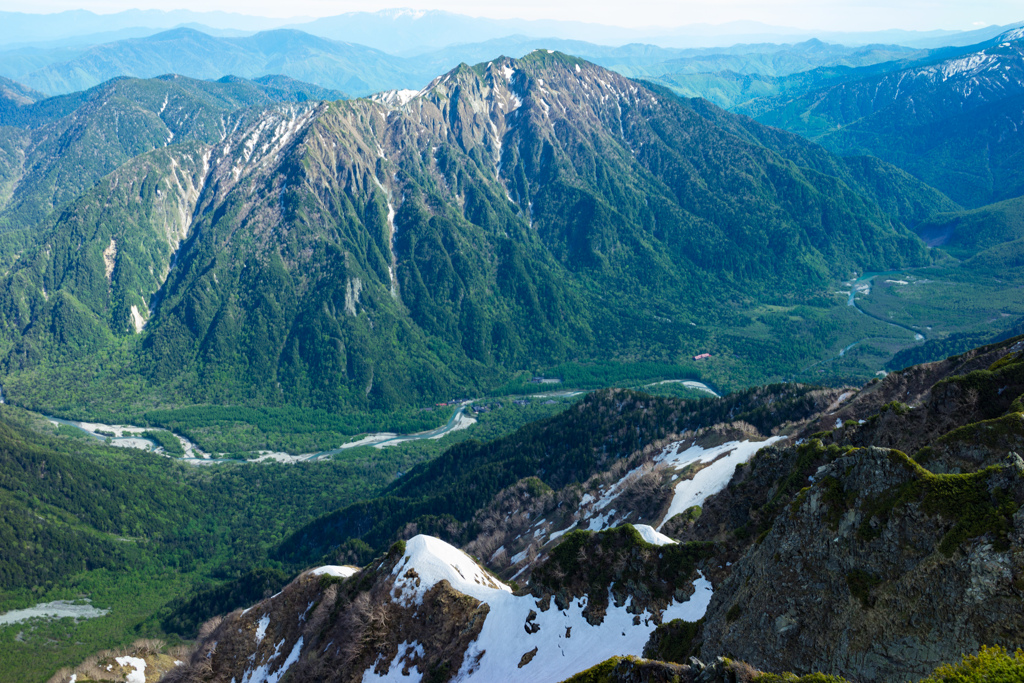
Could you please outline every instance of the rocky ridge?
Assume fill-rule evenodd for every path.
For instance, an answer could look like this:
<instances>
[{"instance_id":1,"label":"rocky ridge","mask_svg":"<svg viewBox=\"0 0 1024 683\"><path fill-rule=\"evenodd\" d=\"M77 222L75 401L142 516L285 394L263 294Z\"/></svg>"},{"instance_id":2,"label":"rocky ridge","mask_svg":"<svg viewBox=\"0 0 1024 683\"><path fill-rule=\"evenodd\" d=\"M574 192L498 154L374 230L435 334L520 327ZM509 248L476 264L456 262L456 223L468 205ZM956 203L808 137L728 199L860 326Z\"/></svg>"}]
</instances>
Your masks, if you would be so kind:
<instances>
[{"instance_id":1,"label":"rocky ridge","mask_svg":"<svg viewBox=\"0 0 1024 683\"><path fill-rule=\"evenodd\" d=\"M532 680L559 680L587 669L581 680L750 681L762 671L826 672L859 681L904 681L989 643L1017 648L1024 634L1020 613L1024 567L1024 460L1006 449L1009 437L969 440L983 457L931 456L930 445L995 413L1020 422L1022 410L1011 394L1024 367L1019 338L936 363L912 368L857 390L839 390L810 418L788 424L789 438L763 448L738 467L720 491L705 498L697 514L680 514L662 523L682 544L639 523L594 532L567 528L536 549L518 590L486 572L477 561L437 539L415 535L349 578L330 577L330 568L302 575L278 596L230 616L203 640L189 667L176 670L168 680L206 680L209 675L237 677L258 666L302 680L378 678L405 674L425 680L513 680L529 671ZM375 635L354 637L371 622L369 614L377 614ZM916 447L911 457L890 446L897 443ZM667 664L635 659L640 655L675 660ZM673 442L655 453L679 453L679 442ZM511 489L498 496L498 508L509 505ZM893 397L910 395L911 404L894 404ZM886 448L862 443L889 438ZM659 486L673 487L677 480L668 476ZM260 628L274 637L264 646ZM521 537L537 536L534 524ZM695 654L711 666L688 660ZM826 420L834 428L815 431ZM539 490L525 482L517 490Z\"/></svg>"}]
</instances>

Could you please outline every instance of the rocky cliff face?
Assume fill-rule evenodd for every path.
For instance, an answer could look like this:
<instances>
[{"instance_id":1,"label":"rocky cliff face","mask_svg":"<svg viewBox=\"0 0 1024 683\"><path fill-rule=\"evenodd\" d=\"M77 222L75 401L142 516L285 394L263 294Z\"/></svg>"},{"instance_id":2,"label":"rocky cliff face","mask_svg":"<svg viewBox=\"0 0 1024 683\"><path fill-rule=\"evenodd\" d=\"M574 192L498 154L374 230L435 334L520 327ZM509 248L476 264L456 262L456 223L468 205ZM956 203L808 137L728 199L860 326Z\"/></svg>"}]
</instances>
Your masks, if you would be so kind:
<instances>
[{"instance_id":1,"label":"rocky cliff face","mask_svg":"<svg viewBox=\"0 0 1024 683\"><path fill-rule=\"evenodd\" d=\"M961 481L930 474L901 454L884 449L869 448L850 451L817 470L815 481L779 514L770 532L750 548L716 592L704 629L704 656L726 653L766 670L828 671L863 681L894 681L927 674L939 664L990 643L1019 644L1022 632L1020 576L1024 570L1024 513L1016 511L1024 500L1024 462L1017 458Z\"/></svg>"},{"instance_id":2,"label":"rocky cliff face","mask_svg":"<svg viewBox=\"0 0 1024 683\"><path fill-rule=\"evenodd\" d=\"M847 404L807 424L803 445L763 451L696 524L697 535L715 523L723 539L733 537L728 530L742 528L756 534L733 568L716 592L704 626L702 654L736 656L766 670L827 671L866 681L897 681L909 675L923 676L938 664L989 643L1017 648L1024 639L1024 624L1020 619L1024 518L1024 463L1017 454L1024 415L1016 398L1022 392L1020 342L1012 340L944 361L899 372L849 398ZM833 422L832 429L809 436L812 429Z\"/></svg>"}]
</instances>

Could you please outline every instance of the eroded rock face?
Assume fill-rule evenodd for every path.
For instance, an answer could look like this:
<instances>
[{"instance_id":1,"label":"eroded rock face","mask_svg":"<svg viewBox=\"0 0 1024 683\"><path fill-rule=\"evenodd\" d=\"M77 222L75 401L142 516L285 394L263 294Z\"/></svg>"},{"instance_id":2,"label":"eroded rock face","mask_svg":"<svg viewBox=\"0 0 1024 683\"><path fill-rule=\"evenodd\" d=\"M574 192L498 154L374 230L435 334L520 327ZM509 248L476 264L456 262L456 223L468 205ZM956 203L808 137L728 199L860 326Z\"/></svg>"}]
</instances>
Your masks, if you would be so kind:
<instances>
[{"instance_id":1,"label":"eroded rock face","mask_svg":"<svg viewBox=\"0 0 1024 683\"><path fill-rule=\"evenodd\" d=\"M1024 512L1013 512L1024 498L1022 469L1016 460L978 474L942 478L931 475L901 454L882 448L852 450L819 470L812 485L798 494L761 542L752 545L714 595L704 628L704 656L727 653L763 670L826 671L862 681L901 681L930 672L937 665L989 643L1019 648L1024 634L1024 601L1016 579L1024 573ZM991 513L990 530L978 519ZM954 496L950 487L963 489Z\"/></svg>"},{"instance_id":2,"label":"eroded rock face","mask_svg":"<svg viewBox=\"0 0 1024 683\"><path fill-rule=\"evenodd\" d=\"M453 589L449 581L440 581L421 593L421 601L406 604L390 599L397 578L391 573L402 554L394 552L376 567L367 568L350 578L306 572L275 596L242 611L232 612L208 635L189 663L164 680L173 681L205 680L211 672L217 680L262 680L287 673L293 681L359 681L365 673L458 671L468 646L479 634L489 609L487 604Z\"/></svg>"}]
</instances>

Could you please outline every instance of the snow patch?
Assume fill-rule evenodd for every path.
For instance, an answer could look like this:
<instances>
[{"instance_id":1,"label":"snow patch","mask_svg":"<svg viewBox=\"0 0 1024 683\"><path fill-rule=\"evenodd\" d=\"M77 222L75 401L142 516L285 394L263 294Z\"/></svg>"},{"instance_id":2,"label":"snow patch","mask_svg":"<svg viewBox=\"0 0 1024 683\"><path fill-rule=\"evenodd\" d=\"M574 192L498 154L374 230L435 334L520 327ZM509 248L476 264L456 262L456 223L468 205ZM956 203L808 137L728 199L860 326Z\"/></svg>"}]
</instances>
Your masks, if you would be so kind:
<instances>
[{"instance_id":1,"label":"snow patch","mask_svg":"<svg viewBox=\"0 0 1024 683\"><path fill-rule=\"evenodd\" d=\"M348 566L337 566L329 565L316 568L311 571L311 575L325 575L343 578L347 578L355 574L360 570L358 567Z\"/></svg>"},{"instance_id":2,"label":"snow patch","mask_svg":"<svg viewBox=\"0 0 1024 683\"><path fill-rule=\"evenodd\" d=\"M265 636L267 627L268 627L270 622L269 615L265 615L259 620L255 636L257 644L261 643Z\"/></svg>"},{"instance_id":3,"label":"snow patch","mask_svg":"<svg viewBox=\"0 0 1024 683\"><path fill-rule=\"evenodd\" d=\"M396 656L388 666L387 673L378 674L374 671L382 660L380 655L371 667L364 672L362 680L364 683L377 682L411 683L422 679L422 675L417 666L413 664L414 658L421 661L425 654L423 646L415 641L412 642L404 642L399 645ZM402 671L408 668L408 675Z\"/></svg>"},{"instance_id":4,"label":"snow patch","mask_svg":"<svg viewBox=\"0 0 1024 683\"><path fill-rule=\"evenodd\" d=\"M653 528L647 525L641 524L633 524L634 528L638 531L643 539L648 543L659 546L676 544L678 542L657 531Z\"/></svg>"},{"instance_id":5,"label":"snow patch","mask_svg":"<svg viewBox=\"0 0 1024 683\"><path fill-rule=\"evenodd\" d=\"M422 91L407 89L397 89L382 92L372 95L370 99L390 107L395 108L403 106L422 93Z\"/></svg>"},{"instance_id":6,"label":"snow patch","mask_svg":"<svg viewBox=\"0 0 1024 683\"><path fill-rule=\"evenodd\" d=\"M611 523L616 513L616 509L612 509L608 512L597 516L591 519L587 530L596 532L601 531L613 525Z\"/></svg>"},{"instance_id":7,"label":"snow patch","mask_svg":"<svg viewBox=\"0 0 1024 683\"><path fill-rule=\"evenodd\" d=\"M272 661L277 655L276 650L267 662L244 674L241 683L278 683L290 667L293 664L298 660L304 640L301 636L292 649L290 653L279 669L271 673L270 670Z\"/></svg>"},{"instance_id":8,"label":"snow patch","mask_svg":"<svg viewBox=\"0 0 1024 683\"><path fill-rule=\"evenodd\" d=\"M665 518L658 527L659 531L669 519L695 505L701 505L710 496L724 489L734 474L737 466L741 463L746 463L758 450L787 437L772 437L764 441L733 441L708 449L698 446L693 446L682 452L678 452L680 442L668 447L654 460L676 468L681 468L692 463L712 463L696 473L692 479L682 480L676 485L673 499Z\"/></svg>"},{"instance_id":9,"label":"snow patch","mask_svg":"<svg viewBox=\"0 0 1024 683\"><path fill-rule=\"evenodd\" d=\"M144 659L127 656L114 658L121 667L132 667L133 671L129 672L125 678L125 683L146 683L145 668L146 670L146 663Z\"/></svg>"},{"instance_id":10,"label":"snow patch","mask_svg":"<svg viewBox=\"0 0 1024 683\"><path fill-rule=\"evenodd\" d=\"M947 79L958 75L976 71L980 68L994 62L996 58L983 52L978 52L959 59L951 60L940 65L940 69L943 76Z\"/></svg>"},{"instance_id":11,"label":"snow patch","mask_svg":"<svg viewBox=\"0 0 1024 683\"><path fill-rule=\"evenodd\" d=\"M574 521L571 525L563 529L552 533L549 538L549 541L554 541L563 535L575 529L578 523L579 522Z\"/></svg>"},{"instance_id":12,"label":"snow patch","mask_svg":"<svg viewBox=\"0 0 1024 683\"><path fill-rule=\"evenodd\" d=\"M487 601L489 611L479 636L469 647L454 681L506 681L511 680L560 681L614 656L623 655L641 655L647 640L656 627L653 615L647 612L636 615L629 612L630 598L624 605L616 606L610 594L605 618L599 626L591 626L582 615L588 602L586 598L574 600L567 610L559 610L553 606L545 611L538 610L536 600L529 596L517 596L495 590ZM712 595L711 583L698 574L694 594L685 602L672 604L662 613L662 622L679 618L695 622L705 614ZM532 624L540 627L530 634L524 627L532 610L535 614ZM518 671L523 655L535 651L533 658ZM639 616L639 624L634 625L634 617Z\"/></svg>"}]
</instances>

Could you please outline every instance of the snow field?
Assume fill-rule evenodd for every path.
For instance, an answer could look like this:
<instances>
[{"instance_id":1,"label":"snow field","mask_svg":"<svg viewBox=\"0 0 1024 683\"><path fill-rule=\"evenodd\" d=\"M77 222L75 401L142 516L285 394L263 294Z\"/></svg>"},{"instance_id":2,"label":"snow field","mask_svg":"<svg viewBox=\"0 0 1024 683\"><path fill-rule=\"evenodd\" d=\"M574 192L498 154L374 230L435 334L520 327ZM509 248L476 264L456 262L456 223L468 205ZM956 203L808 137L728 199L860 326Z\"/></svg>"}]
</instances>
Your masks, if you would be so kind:
<instances>
[{"instance_id":1,"label":"snow field","mask_svg":"<svg viewBox=\"0 0 1024 683\"><path fill-rule=\"evenodd\" d=\"M422 658L424 654L423 645L415 642L404 642L399 645L397 654L388 667L388 672L384 674L376 674L375 669L383 655L379 656L377 662L364 672L362 679L363 683L408 683L421 680L423 674L413 666L406 664L403 660L414 658ZM407 665L409 669L409 675L403 674L403 670Z\"/></svg>"},{"instance_id":2,"label":"snow field","mask_svg":"<svg viewBox=\"0 0 1024 683\"><path fill-rule=\"evenodd\" d=\"M270 671L273 667L273 662L279 655L279 649L284 640L277 644L274 652L265 663L245 672L240 683L278 683L287 671L299 658L304 640L301 636L295 644L284 662L276 670ZM234 677L231 682L234 683Z\"/></svg>"},{"instance_id":3,"label":"snow field","mask_svg":"<svg viewBox=\"0 0 1024 683\"><path fill-rule=\"evenodd\" d=\"M633 524L634 528L638 531L643 539L648 543L659 546L677 544L677 542L665 535L660 533L648 525L640 524Z\"/></svg>"},{"instance_id":4,"label":"snow field","mask_svg":"<svg viewBox=\"0 0 1024 683\"><path fill-rule=\"evenodd\" d=\"M702 505L708 497L723 490L734 474L737 466L741 463L746 463L758 450L786 437L772 437L764 441L733 441L708 449L698 446L693 446L682 452L677 451L680 444L672 445L654 460L680 470L687 465L698 462L711 464L701 470L691 479L680 481L675 487L674 496L664 520L658 527L659 531L669 519L695 505Z\"/></svg>"}]
</instances>

